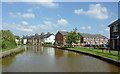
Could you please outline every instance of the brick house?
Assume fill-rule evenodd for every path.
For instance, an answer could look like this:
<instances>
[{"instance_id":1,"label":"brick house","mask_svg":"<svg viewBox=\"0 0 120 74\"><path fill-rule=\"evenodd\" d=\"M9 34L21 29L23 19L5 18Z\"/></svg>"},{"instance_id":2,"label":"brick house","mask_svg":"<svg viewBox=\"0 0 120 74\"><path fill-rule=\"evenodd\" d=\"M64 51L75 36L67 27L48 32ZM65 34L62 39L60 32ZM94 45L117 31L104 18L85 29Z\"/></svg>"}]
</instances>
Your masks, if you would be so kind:
<instances>
[{"instance_id":1,"label":"brick house","mask_svg":"<svg viewBox=\"0 0 120 74\"><path fill-rule=\"evenodd\" d=\"M108 38L100 34L90 34L84 33L80 33L82 37L81 39L81 43L88 44L97 45L108 44Z\"/></svg>"},{"instance_id":2,"label":"brick house","mask_svg":"<svg viewBox=\"0 0 120 74\"><path fill-rule=\"evenodd\" d=\"M38 35L38 33L34 34L36 35L32 35L25 37L22 38L27 39L28 39L28 43L34 45L40 45L46 42L49 42L53 44L55 41L54 42L55 38L54 34L50 34L50 32L46 33L48 34L41 33L41 35Z\"/></svg>"},{"instance_id":3,"label":"brick house","mask_svg":"<svg viewBox=\"0 0 120 74\"><path fill-rule=\"evenodd\" d=\"M110 26L110 49L120 49L119 47L120 45L120 19L117 20L113 22L113 23L108 26L109 28Z\"/></svg>"},{"instance_id":4,"label":"brick house","mask_svg":"<svg viewBox=\"0 0 120 74\"><path fill-rule=\"evenodd\" d=\"M62 45L66 45L65 38L65 37L68 33L64 31L58 31L56 35L55 36L55 44L59 46Z\"/></svg>"},{"instance_id":5,"label":"brick house","mask_svg":"<svg viewBox=\"0 0 120 74\"><path fill-rule=\"evenodd\" d=\"M108 38L102 35L98 34L90 34L84 33L80 33L82 37L78 42L78 44L73 43L72 45L84 45L88 44L97 45L108 44ZM68 45L65 40L66 40L65 36L68 35L68 32L62 31L58 31L56 35L55 36L55 41L56 45L61 46L59 45L64 45L62 46L67 45Z\"/></svg>"}]
</instances>

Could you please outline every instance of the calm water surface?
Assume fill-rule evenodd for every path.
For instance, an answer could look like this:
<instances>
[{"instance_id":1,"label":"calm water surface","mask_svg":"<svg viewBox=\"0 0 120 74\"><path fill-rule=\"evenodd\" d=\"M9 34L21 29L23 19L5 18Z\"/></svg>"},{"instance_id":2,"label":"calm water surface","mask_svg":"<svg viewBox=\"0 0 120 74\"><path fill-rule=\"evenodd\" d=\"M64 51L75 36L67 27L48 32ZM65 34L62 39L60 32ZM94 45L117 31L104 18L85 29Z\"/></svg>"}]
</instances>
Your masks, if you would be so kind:
<instances>
[{"instance_id":1,"label":"calm water surface","mask_svg":"<svg viewBox=\"0 0 120 74\"><path fill-rule=\"evenodd\" d=\"M70 51L64 50L59 49L50 47L34 46L24 46L26 47L25 51L22 52L18 54L7 57L3 59L2 60L2 71L5 72L118 72L120 69L120 68L116 66L100 60L93 57L88 56L83 54Z\"/></svg>"}]
</instances>

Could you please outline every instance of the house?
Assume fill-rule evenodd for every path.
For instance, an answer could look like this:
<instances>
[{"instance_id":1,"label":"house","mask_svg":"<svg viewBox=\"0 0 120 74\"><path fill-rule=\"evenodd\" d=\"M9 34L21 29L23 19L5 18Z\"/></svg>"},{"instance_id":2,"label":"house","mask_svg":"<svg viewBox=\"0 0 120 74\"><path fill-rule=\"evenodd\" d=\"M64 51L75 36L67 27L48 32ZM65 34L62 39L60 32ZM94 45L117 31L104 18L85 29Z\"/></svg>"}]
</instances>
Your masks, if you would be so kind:
<instances>
[{"instance_id":1,"label":"house","mask_svg":"<svg viewBox=\"0 0 120 74\"><path fill-rule=\"evenodd\" d=\"M50 34L50 32L46 33L48 34L41 33L41 35L38 35L38 33L34 34L36 35L31 35L27 37L24 37L24 39L28 39L28 43L34 45L40 45L44 43L48 42L53 44L55 42L55 38L54 34Z\"/></svg>"},{"instance_id":2,"label":"house","mask_svg":"<svg viewBox=\"0 0 120 74\"><path fill-rule=\"evenodd\" d=\"M48 32L48 34L44 36L44 43L48 42L52 43L52 46L55 41L55 35L54 34L50 34L50 32Z\"/></svg>"},{"instance_id":3,"label":"house","mask_svg":"<svg viewBox=\"0 0 120 74\"><path fill-rule=\"evenodd\" d=\"M90 34L84 33L80 33L82 37L81 39L81 43L87 44L96 45L108 44L108 38L100 34Z\"/></svg>"},{"instance_id":4,"label":"house","mask_svg":"<svg viewBox=\"0 0 120 74\"><path fill-rule=\"evenodd\" d=\"M15 39L15 41L18 45L19 42L19 39Z\"/></svg>"},{"instance_id":5,"label":"house","mask_svg":"<svg viewBox=\"0 0 120 74\"><path fill-rule=\"evenodd\" d=\"M68 33L64 31L58 31L56 35L55 36L55 44L59 46L61 45L65 46L63 45L67 45L66 40L65 42L66 37L64 36L68 35Z\"/></svg>"},{"instance_id":6,"label":"house","mask_svg":"<svg viewBox=\"0 0 120 74\"><path fill-rule=\"evenodd\" d=\"M89 34L85 33L81 33L79 34L83 37L79 40L78 39L78 44L74 44L74 43L71 45L83 45L90 44L95 45L108 44L108 38L102 35L98 34ZM63 45L68 45L66 42L66 35L68 35L68 32L62 31L58 31L56 35L55 36L55 44L59 46L61 45L65 46Z\"/></svg>"},{"instance_id":7,"label":"house","mask_svg":"<svg viewBox=\"0 0 120 74\"><path fill-rule=\"evenodd\" d=\"M119 19L115 21L107 27L110 27L110 49L120 49L119 47L120 45L120 17Z\"/></svg>"}]
</instances>

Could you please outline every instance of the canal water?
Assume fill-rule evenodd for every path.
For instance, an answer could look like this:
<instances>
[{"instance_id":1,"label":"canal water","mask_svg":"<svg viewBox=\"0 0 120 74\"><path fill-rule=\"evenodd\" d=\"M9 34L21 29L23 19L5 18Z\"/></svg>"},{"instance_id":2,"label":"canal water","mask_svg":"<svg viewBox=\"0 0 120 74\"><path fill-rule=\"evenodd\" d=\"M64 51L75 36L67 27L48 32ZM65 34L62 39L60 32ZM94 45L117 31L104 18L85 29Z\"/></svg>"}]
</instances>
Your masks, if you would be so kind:
<instances>
[{"instance_id":1,"label":"canal water","mask_svg":"<svg viewBox=\"0 0 120 74\"><path fill-rule=\"evenodd\" d=\"M95 58L90 56L85 55L80 53L64 50L50 47L34 46L25 46L25 51L22 52L5 58L3 59L2 60L2 71L5 72L118 72L120 70L119 67L116 66L111 64Z\"/></svg>"}]
</instances>

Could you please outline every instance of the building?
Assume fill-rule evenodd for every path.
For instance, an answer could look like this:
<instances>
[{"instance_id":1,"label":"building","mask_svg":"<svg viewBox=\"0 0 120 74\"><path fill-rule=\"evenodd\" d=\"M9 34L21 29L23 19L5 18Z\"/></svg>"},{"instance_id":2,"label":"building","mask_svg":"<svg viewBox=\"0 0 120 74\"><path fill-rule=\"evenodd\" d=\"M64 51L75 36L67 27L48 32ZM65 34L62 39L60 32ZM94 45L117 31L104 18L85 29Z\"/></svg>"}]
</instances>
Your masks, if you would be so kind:
<instances>
[{"instance_id":1,"label":"building","mask_svg":"<svg viewBox=\"0 0 120 74\"><path fill-rule=\"evenodd\" d=\"M113 23L109 25L110 29L110 49L120 49L119 47L120 45L120 19L117 20L113 22Z\"/></svg>"},{"instance_id":2,"label":"building","mask_svg":"<svg viewBox=\"0 0 120 74\"><path fill-rule=\"evenodd\" d=\"M48 34L41 33L41 35L37 35L39 34L37 33L34 35L32 35L24 37L24 39L28 39L28 43L34 45L40 45L44 43L48 42L53 44L55 42L55 38L54 34L50 34L50 32L46 33Z\"/></svg>"},{"instance_id":3,"label":"building","mask_svg":"<svg viewBox=\"0 0 120 74\"><path fill-rule=\"evenodd\" d=\"M88 44L97 45L108 44L108 38L100 34L90 34L84 33L80 33L82 37L78 42L78 44L71 44L74 45L84 45ZM65 46L63 45L68 45L65 40L66 40L65 36L68 35L68 32L62 31L58 31L56 35L55 36L55 41L56 45L59 45L57 46L61 45Z\"/></svg>"},{"instance_id":4,"label":"building","mask_svg":"<svg viewBox=\"0 0 120 74\"><path fill-rule=\"evenodd\" d=\"M66 38L65 37L68 33L64 31L58 31L56 35L55 36L55 44L59 46L62 45L67 45L67 43L65 41Z\"/></svg>"},{"instance_id":5,"label":"building","mask_svg":"<svg viewBox=\"0 0 120 74\"><path fill-rule=\"evenodd\" d=\"M81 43L88 44L97 45L108 44L108 38L100 34L90 34L84 33L80 33L82 37L81 42Z\"/></svg>"}]
</instances>

